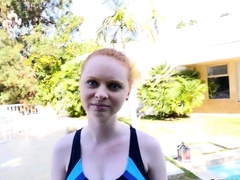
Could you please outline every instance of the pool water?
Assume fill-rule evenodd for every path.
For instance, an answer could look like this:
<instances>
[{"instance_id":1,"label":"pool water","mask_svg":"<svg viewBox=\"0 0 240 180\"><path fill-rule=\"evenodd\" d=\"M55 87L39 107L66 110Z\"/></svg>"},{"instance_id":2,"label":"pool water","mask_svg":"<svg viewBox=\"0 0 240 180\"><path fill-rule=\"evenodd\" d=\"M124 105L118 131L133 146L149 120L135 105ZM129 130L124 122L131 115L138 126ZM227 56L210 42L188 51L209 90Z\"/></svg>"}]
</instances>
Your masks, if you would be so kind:
<instances>
[{"instance_id":1,"label":"pool water","mask_svg":"<svg viewBox=\"0 0 240 180\"><path fill-rule=\"evenodd\" d=\"M216 165L208 167L208 170L214 173L219 175L224 178L232 180L240 180L240 162L229 162L224 164L218 165Z\"/></svg>"}]
</instances>

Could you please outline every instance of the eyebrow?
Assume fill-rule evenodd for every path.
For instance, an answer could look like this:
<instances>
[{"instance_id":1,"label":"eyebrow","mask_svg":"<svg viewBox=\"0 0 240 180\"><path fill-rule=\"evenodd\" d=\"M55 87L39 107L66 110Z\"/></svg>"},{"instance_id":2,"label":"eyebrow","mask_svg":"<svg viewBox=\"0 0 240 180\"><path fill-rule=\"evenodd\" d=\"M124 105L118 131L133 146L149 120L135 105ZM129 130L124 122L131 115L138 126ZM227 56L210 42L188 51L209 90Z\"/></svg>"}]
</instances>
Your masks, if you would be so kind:
<instances>
[{"instance_id":1,"label":"eyebrow","mask_svg":"<svg viewBox=\"0 0 240 180\"><path fill-rule=\"evenodd\" d=\"M120 84L122 87L125 87L123 82L120 81L116 79L110 79L106 82L108 83L111 82ZM99 80L97 81L101 80L97 77L93 76L87 76L84 78L88 79Z\"/></svg>"}]
</instances>

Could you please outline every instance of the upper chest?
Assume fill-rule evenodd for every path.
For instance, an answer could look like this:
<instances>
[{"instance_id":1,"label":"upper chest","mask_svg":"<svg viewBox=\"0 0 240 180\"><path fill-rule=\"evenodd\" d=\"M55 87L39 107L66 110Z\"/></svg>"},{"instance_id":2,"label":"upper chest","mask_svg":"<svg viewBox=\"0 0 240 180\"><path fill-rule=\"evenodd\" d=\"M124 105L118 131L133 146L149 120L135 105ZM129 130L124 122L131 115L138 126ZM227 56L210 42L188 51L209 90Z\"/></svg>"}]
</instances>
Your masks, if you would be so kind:
<instances>
[{"instance_id":1,"label":"upper chest","mask_svg":"<svg viewBox=\"0 0 240 180\"><path fill-rule=\"evenodd\" d=\"M94 179L98 180L103 179L105 180L110 179L108 180L116 179L121 176L124 172L126 168L128 160L129 152L129 148L130 142L129 138L123 138L115 141L99 145L94 144L89 142L81 141L81 155L83 171L85 175L88 179L94 180Z\"/></svg>"}]
</instances>

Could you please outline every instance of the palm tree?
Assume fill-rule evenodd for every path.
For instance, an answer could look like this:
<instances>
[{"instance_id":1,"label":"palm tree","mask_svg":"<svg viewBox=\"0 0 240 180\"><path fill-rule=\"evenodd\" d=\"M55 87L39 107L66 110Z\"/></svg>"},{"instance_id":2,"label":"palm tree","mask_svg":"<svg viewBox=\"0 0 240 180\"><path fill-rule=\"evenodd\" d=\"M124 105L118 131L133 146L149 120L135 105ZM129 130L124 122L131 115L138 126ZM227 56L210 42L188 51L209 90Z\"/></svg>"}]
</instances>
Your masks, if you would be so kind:
<instances>
[{"instance_id":1,"label":"palm tree","mask_svg":"<svg viewBox=\"0 0 240 180\"><path fill-rule=\"evenodd\" d=\"M124 50L126 46L126 43L132 40L136 37L137 31L137 25L134 21L133 17L131 13L127 11L128 6L130 1L108 0L104 1L104 2L109 8L112 13L113 14L109 16L105 19L104 19L102 24L100 28L98 29L97 34L97 39L99 40L103 39L105 43L113 45L117 43L121 45Z\"/></svg>"},{"instance_id":2,"label":"palm tree","mask_svg":"<svg viewBox=\"0 0 240 180\"><path fill-rule=\"evenodd\" d=\"M149 2L150 8L150 16L147 22L142 25L141 28L142 26L142 31L148 36L146 37L150 37L154 43L156 41L155 38L159 33L159 25L160 21L163 21L164 19L164 18L160 13L156 7L157 7L154 3L154 1L152 0L145 0Z\"/></svg>"},{"instance_id":3,"label":"palm tree","mask_svg":"<svg viewBox=\"0 0 240 180\"><path fill-rule=\"evenodd\" d=\"M155 7L153 0L144 0L140 1L136 0L106 0L102 3L108 7L112 14L105 19L104 19L102 24L100 28L98 29L97 34L97 40L103 40L105 43L113 45L117 43L121 45L124 50L126 46L126 43L136 40L140 35L143 36L150 37L155 43L155 37L159 32L159 21L163 18ZM134 12L131 11L138 8L142 2L142 5L144 2L149 4L150 11L147 15L147 22L137 22L134 16Z\"/></svg>"}]
</instances>

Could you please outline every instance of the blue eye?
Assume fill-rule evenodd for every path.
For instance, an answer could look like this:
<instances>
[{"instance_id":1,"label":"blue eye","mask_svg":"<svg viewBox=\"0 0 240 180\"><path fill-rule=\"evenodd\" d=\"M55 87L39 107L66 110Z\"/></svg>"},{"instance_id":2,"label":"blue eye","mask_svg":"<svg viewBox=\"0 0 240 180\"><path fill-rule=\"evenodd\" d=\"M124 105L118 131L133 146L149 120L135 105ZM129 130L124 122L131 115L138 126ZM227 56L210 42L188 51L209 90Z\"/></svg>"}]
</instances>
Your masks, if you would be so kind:
<instances>
[{"instance_id":1,"label":"blue eye","mask_svg":"<svg viewBox=\"0 0 240 180\"><path fill-rule=\"evenodd\" d=\"M120 85L117 83L110 83L108 86L109 89L115 91L116 91L122 88L121 85Z\"/></svg>"},{"instance_id":2,"label":"blue eye","mask_svg":"<svg viewBox=\"0 0 240 180\"><path fill-rule=\"evenodd\" d=\"M98 85L97 81L93 80L88 80L87 82L88 86L93 87L99 86Z\"/></svg>"}]
</instances>

